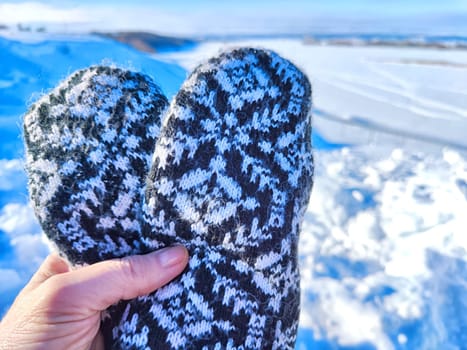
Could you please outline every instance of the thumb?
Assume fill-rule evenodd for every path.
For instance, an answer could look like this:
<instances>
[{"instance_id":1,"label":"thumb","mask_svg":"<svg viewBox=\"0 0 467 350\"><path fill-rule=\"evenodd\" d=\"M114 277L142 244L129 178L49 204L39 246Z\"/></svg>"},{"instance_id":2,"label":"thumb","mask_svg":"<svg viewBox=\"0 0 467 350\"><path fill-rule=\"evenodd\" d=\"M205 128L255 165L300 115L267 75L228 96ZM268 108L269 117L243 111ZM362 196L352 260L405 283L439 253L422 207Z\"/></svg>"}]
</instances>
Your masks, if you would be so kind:
<instances>
[{"instance_id":1,"label":"thumb","mask_svg":"<svg viewBox=\"0 0 467 350\"><path fill-rule=\"evenodd\" d=\"M150 293L166 284L182 272L188 261L188 252L184 246L173 246L145 255L138 255L96 263L65 274L57 275L60 293L67 300L80 300L81 307L96 311L102 311L118 301L132 299Z\"/></svg>"},{"instance_id":2,"label":"thumb","mask_svg":"<svg viewBox=\"0 0 467 350\"><path fill-rule=\"evenodd\" d=\"M64 260L56 254L54 252L48 256L28 283L23 290L23 292L27 292L35 288L51 277L57 274L61 274L69 271L70 269L66 261Z\"/></svg>"}]
</instances>

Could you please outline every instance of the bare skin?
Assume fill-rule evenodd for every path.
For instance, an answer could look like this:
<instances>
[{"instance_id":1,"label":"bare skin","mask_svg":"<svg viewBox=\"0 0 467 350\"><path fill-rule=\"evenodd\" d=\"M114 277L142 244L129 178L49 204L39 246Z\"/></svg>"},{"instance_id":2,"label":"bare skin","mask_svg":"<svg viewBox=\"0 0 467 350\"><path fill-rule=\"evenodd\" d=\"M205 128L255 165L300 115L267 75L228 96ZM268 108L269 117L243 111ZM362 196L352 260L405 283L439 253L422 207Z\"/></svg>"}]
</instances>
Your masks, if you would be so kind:
<instances>
[{"instance_id":1,"label":"bare skin","mask_svg":"<svg viewBox=\"0 0 467 350\"><path fill-rule=\"evenodd\" d=\"M134 256L102 262L77 269L72 271L66 262L58 256L53 254L46 259L27 285L19 294L11 308L0 323L0 350L37 350L41 349L54 350L104 350L103 338L99 330L101 312L120 300L126 300L147 294L163 286L182 272L188 261L188 252L183 246L175 246L144 255Z\"/></svg>"}]
</instances>

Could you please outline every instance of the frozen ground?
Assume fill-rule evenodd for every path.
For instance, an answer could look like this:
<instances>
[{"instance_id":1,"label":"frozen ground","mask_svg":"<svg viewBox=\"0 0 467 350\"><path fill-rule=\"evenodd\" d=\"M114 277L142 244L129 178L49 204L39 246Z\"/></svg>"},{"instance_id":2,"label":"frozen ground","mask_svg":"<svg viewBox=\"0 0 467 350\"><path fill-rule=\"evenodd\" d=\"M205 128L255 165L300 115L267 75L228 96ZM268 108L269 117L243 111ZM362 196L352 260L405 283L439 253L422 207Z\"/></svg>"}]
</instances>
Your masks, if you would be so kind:
<instances>
[{"instance_id":1,"label":"frozen ground","mask_svg":"<svg viewBox=\"0 0 467 350\"><path fill-rule=\"evenodd\" d=\"M272 48L294 61L309 74L314 86L316 166L315 186L305 220L300 247L300 260L302 268L302 316L297 349L387 350L394 349L454 350L467 348L467 235L467 138L467 52L428 50L305 46L298 40L271 40L259 42L215 43L202 44L192 51L160 55L153 58L170 63L160 63L118 44L88 38L80 41L65 39L23 43L0 38L0 123L1 127L0 182L0 314L47 253L47 246L42 242L39 228L27 203L26 182L21 160L20 117L32 93L46 90L72 70L108 58L123 65L143 69L155 77L170 95L186 75L172 63L190 70L201 60L215 54L225 45L252 45Z\"/></svg>"}]
</instances>

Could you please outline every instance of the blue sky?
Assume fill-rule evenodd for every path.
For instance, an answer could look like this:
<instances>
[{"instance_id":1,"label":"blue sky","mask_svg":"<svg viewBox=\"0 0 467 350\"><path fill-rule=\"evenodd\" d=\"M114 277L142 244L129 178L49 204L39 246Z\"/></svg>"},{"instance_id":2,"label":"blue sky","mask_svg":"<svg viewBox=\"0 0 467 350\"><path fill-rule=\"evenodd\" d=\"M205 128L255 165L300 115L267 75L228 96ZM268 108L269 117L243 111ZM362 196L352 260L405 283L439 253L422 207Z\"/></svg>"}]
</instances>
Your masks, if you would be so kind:
<instances>
[{"instance_id":1,"label":"blue sky","mask_svg":"<svg viewBox=\"0 0 467 350\"><path fill-rule=\"evenodd\" d=\"M253 10L260 9L264 11L284 11L288 12L303 11L314 11L329 14L362 14L399 15L403 16L408 14L412 15L417 13L446 14L467 13L467 1L463 0L381 0L377 1L371 0L277 0L239 0L235 1L209 0L180 0L164 1L136 0L132 1L112 0L95 1L91 0L71 0L66 2L59 0L39 1L39 2L61 7L68 7L86 5L133 6L141 6L177 12L205 9L236 9ZM2 0L0 3L24 3L24 0Z\"/></svg>"},{"instance_id":2,"label":"blue sky","mask_svg":"<svg viewBox=\"0 0 467 350\"><path fill-rule=\"evenodd\" d=\"M119 5L141 5L169 9L181 9L202 7L206 6L211 7L242 7L246 6L251 7L270 7L275 6L285 8L314 8L326 10L339 10L343 11L369 9L378 9L379 11L396 10L403 12L407 10L412 11L436 10L437 11L467 11L467 2L464 0L447 0L443 1L435 0L381 0L377 1L371 0L330 0L326 1L318 0L241 0L234 1L210 0L182 0L162 1L140 0L127 1L119 0L102 0L98 1L88 0L69 0L65 2L60 0L38 1L40 2L65 7L86 4L96 5L96 4ZM0 3L23 3L28 2L23 0L2 0Z\"/></svg>"},{"instance_id":3,"label":"blue sky","mask_svg":"<svg viewBox=\"0 0 467 350\"><path fill-rule=\"evenodd\" d=\"M229 1L215 0L183 0L161 1L137 0L133 1L109 0L98 1L86 0L74 0L68 1L56 0L28 2L16 0L0 0L0 23L9 23L47 21L57 23L66 23L68 30L71 24L79 23L82 30L105 29L134 30L145 30L185 35L189 34L248 33L268 33L275 32L294 33L312 32L318 30L342 32L352 30L384 32L385 31L444 33L457 34L463 27L462 32L467 33L467 0L381 0L377 1L371 0L246 0Z\"/></svg>"}]
</instances>

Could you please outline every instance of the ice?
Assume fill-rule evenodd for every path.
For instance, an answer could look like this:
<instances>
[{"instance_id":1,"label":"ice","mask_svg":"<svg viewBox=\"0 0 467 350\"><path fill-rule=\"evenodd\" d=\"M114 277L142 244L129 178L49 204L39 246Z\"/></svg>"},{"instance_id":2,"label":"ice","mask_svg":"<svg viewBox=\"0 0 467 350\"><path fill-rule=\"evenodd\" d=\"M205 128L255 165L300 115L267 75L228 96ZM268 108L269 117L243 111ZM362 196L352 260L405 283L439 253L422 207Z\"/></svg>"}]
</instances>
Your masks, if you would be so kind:
<instances>
[{"instance_id":1,"label":"ice","mask_svg":"<svg viewBox=\"0 0 467 350\"><path fill-rule=\"evenodd\" d=\"M37 225L32 209L27 205L16 203L10 203L5 205L0 212L0 230L6 233L11 237L15 237L26 234L32 232L41 232Z\"/></svg>"}]
</instances>

